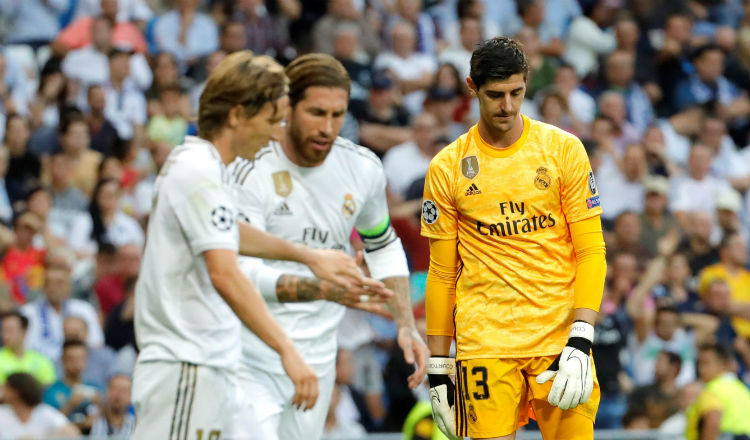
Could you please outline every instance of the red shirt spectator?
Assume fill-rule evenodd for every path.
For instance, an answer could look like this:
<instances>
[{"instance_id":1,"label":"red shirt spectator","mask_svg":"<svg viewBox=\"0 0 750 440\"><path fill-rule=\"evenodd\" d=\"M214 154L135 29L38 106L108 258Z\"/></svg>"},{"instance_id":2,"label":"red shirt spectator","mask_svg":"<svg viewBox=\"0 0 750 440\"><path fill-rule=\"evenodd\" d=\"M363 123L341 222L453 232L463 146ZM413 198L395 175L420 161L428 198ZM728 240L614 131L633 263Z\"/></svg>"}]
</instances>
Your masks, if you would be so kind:
<instances>
[{"instance_id":1,"label":"red shirt spectator","mask_svg":"<svg viewBox=\"0 0 750 440\"><path fill-rule=\"evenodd\" d=\"M84 17L73 22L60 32L57 40L69 50L77 49L85 47L93 42L93 36L92 29L95 17ZM147 44L139 28L131 22L119 22L114 24L112 31L111 41L113 46L126 45L133 48L134 52L143 53L147 52Z\"/></svg>"}]
</instances>

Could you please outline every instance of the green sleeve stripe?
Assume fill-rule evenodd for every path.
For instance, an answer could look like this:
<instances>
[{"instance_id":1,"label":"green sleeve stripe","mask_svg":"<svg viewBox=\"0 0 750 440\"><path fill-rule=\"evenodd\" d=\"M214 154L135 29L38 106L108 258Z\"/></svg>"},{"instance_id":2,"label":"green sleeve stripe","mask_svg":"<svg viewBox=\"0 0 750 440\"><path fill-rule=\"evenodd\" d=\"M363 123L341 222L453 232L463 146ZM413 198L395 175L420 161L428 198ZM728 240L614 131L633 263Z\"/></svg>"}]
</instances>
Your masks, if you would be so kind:
<instances>
[{"instance_id":1,"label":"green sleeve stripe","mask_svg":"<svg viewBox=\"0 0 750 440\"><path fill-rule=\"evenodd\" d=\"M364 237L376 237L381 235L386 232L390 224L390 218L387 214L377 225L369 229L364 229L356 228L359 234Z\"/></svg>"}]
</instances>

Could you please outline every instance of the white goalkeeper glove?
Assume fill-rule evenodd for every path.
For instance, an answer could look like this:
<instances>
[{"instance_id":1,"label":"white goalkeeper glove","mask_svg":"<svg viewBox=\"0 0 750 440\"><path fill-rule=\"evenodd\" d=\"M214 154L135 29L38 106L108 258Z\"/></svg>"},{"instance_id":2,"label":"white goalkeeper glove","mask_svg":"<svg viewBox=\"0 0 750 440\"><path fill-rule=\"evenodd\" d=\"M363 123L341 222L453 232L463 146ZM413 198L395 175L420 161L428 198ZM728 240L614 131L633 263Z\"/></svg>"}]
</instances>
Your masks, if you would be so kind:
<instances>
[{"instance_id":1,"label":"white goalkeeper glove","mask_svg":"<svg viewBox=\"0 0 750 440\"><path fill-rule=\"evenodd\" d=\"M428 377L430 388L429 392L431 401L434 423L446 437L451 440L460 440L456 433L454 409L456 388L449 375L455 375L455 359L447 357L430 357L427 370Z\"/></svg>"},{"instance_id":2,"label":"white goalkeeper glove","mask_svg":"<svg viewBox=\"0 0 750 440\"><path fill-rule=\"evenodd\" d=\"M548 396L548 401L551 405L556 406L563 410L574 408L580 404L584 404L591 396L593 389L593 373L589 354L592 346L594 335L594 326L584 321L575 321L569 332L569 339L562 352L546 370L536 377L536 382L541 385L553 378L555 378Z\"/></svg>"}]
</instances>

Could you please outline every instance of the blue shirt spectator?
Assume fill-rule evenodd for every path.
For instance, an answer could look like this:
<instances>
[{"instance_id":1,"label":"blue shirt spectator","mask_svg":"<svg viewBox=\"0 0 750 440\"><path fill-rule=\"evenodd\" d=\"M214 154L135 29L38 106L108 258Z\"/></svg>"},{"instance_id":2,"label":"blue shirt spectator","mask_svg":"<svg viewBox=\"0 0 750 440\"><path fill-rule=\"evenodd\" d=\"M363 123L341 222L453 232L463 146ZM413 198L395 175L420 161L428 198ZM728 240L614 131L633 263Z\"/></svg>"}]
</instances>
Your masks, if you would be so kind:
<instances>
[{"instance_id":1,"label":"blue shirt spectator","mask_svg":"<svg viewBox=\"0 0 750 440\"><path fill-rule=\"evenodd\" d=\"M196 0L183 0L178 2L178 8L165 13L157 19L154 30L156 45L159 51L165 51L174 55L183 71L190 64L198 58L208 55L219 48L218 28L210 16L196 11ZM187 28L184 27L187 21Z\"/></svg>"},{"instance_id":2,"label":"blue shirt spectator","mask_svg":"<svg viewBox=\"0 0 750 440\"><path fill-rule=\"evenodd\" d=\"M29 44L33 46L42 45L54 39L59 31L59 15L67 10L68 0L0 0L0 15L10 18L12 24L5 43L10 44Z\"/></svg>"}]
</instances>

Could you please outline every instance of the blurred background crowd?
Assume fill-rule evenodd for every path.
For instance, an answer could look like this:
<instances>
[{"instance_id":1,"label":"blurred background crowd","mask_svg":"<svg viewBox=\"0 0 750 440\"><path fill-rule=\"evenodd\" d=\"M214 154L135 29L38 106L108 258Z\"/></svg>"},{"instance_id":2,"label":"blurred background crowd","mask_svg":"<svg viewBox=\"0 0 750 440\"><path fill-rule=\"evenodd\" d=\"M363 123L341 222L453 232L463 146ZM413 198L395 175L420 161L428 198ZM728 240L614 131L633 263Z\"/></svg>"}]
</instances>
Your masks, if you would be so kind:
<instances>
[{"instance_id":1,"label":"blurred background crowd","mask_svg":"<svg viewBox=\"0 0 750 440\"><path fill-rule=\"evenodd\" d=\"M0 309L2 313L0 437L78 432L127 437L135 421L130 403L130 378L136 354L133 325L133 287L138 275L155 176L171 149L194 132L198 100L208 74L228 54L245 48L285 62L310 51L331 53L347 68L352 80L350 107L341 135L369 148L382 158L388 180L391 218L409 254L415 314L423 327L424 286L429 258L427 240L419 236L419 216L425 172L432 157L476 122L479 108L465 86L471 52L479 41L498 35L513 36L523 43L531 70L522 113L576 134L584 141L600 188L609 273L593 351L603 396L596 428L643 428L682 433L707 381L731 371L750 384L750 273L748 269L750 222L750 5L739 0L0 0ZM426 388L411 392L404 379L410 372L395 344L395 327L384 318L359 315L342 323L336 390L326 425L328 436L358 437L369 431L402 431L406 417L407 438L424 438Z\"/></svg>"}]
</instances>

